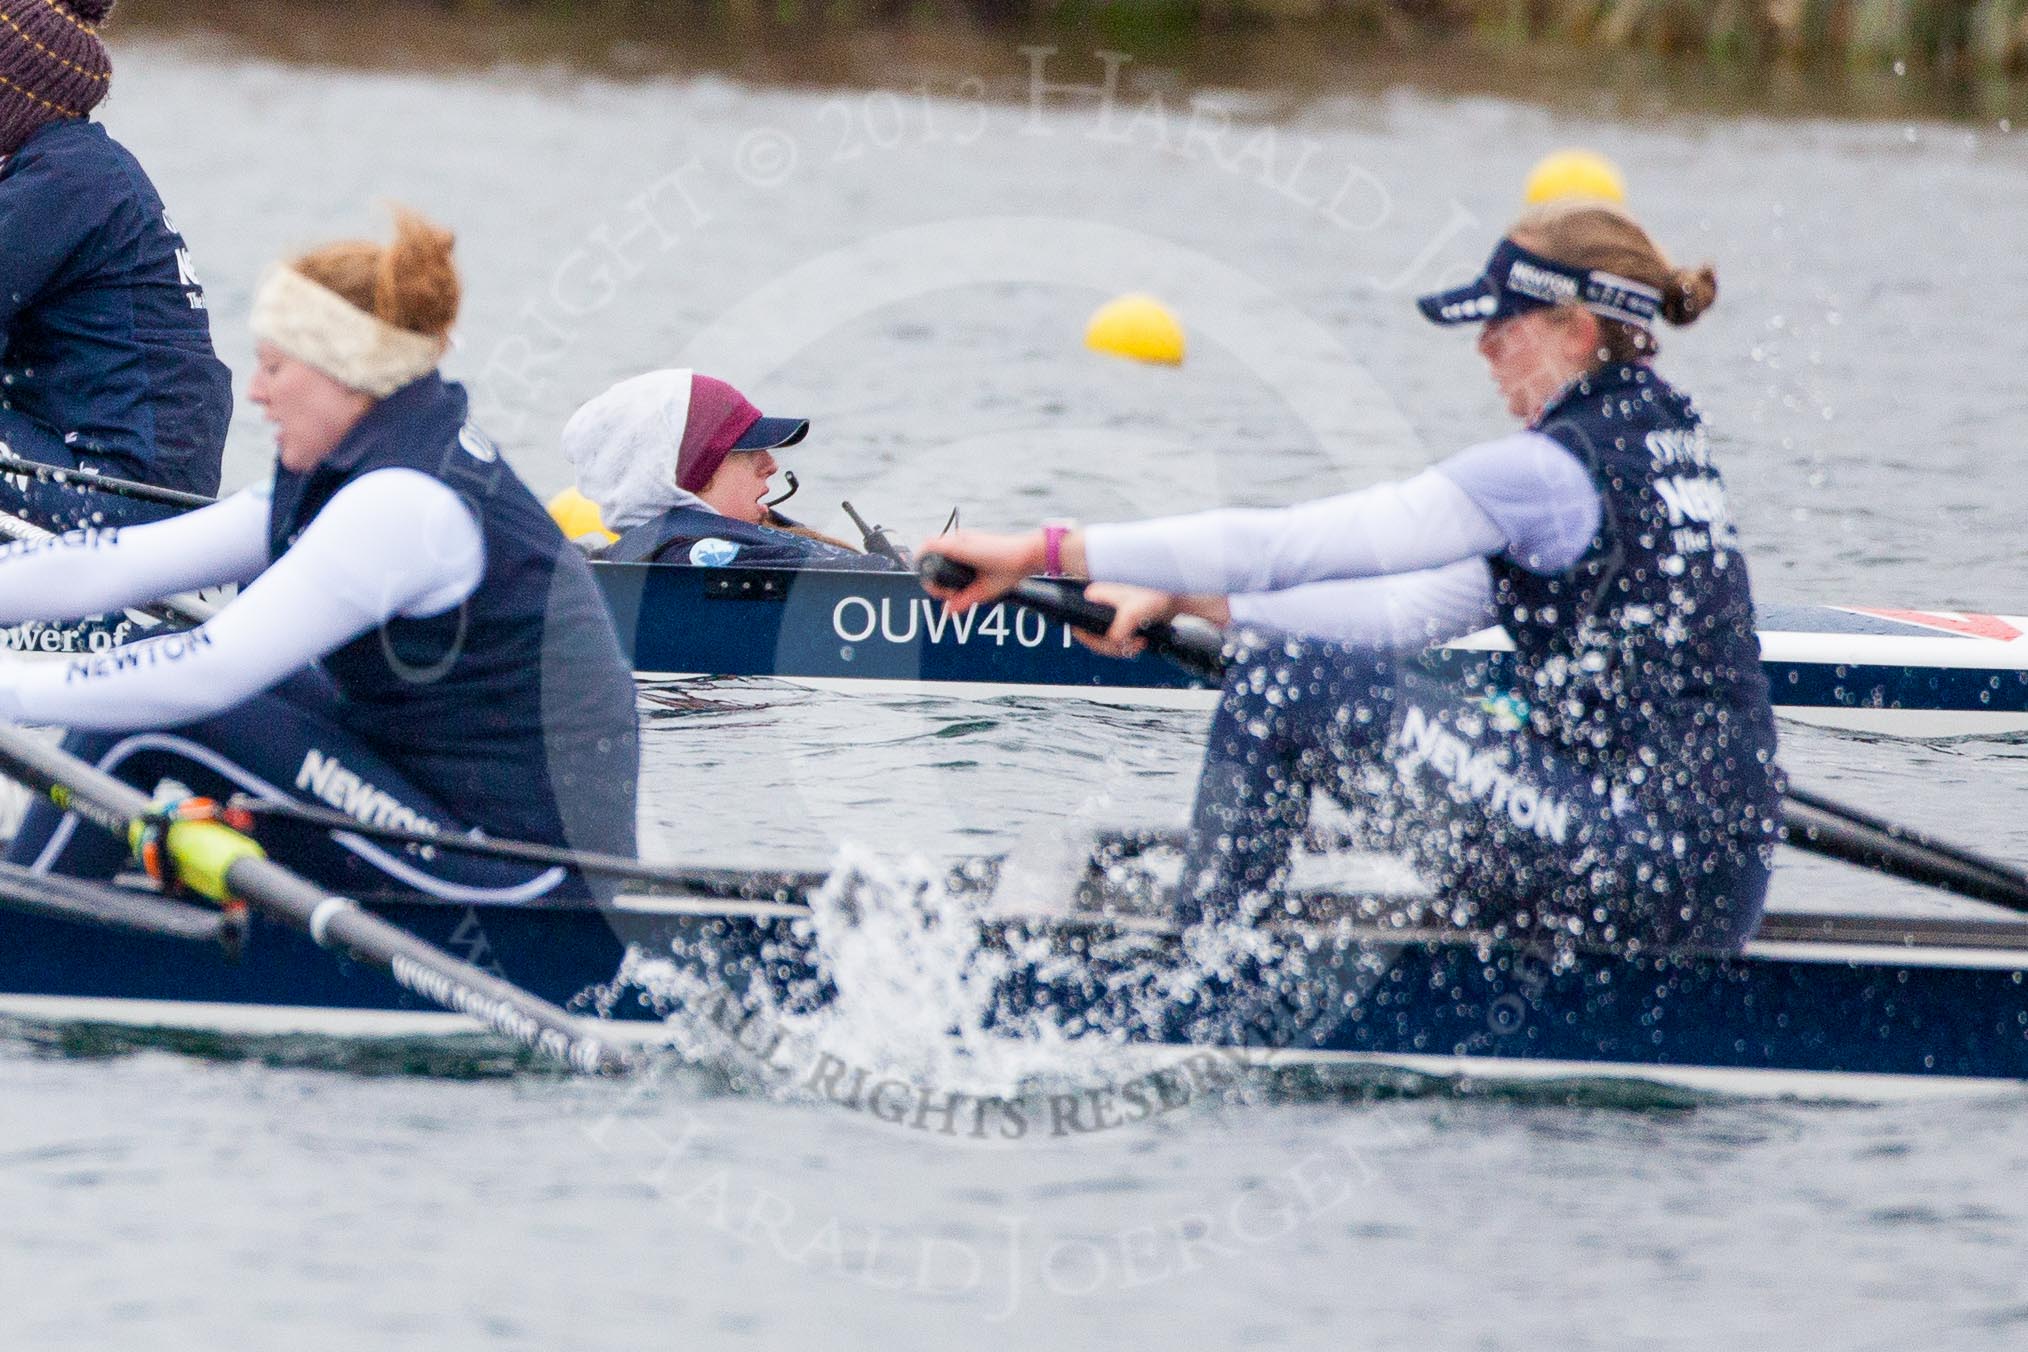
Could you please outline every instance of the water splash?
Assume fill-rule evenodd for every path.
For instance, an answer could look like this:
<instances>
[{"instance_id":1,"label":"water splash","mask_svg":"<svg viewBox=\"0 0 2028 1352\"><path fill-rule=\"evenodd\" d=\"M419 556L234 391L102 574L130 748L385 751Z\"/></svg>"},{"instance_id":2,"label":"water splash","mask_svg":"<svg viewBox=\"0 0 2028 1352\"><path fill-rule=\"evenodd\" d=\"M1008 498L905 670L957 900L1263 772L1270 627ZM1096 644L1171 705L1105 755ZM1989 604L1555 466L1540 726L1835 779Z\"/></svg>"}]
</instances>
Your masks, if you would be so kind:
<instances>
[{"instance_id":1,"label":"water splash","mask_svg":"<svg viewBox=\"0 0 2028 1352\"><path fill-rule=\"evenodd\" d=\"M1095 931L1088 942L1066 949L1056 926L1009 924L994 886L998 869L955 873L917 858L896 863L847 846L796 928L793 954L770 954L771 977L734 990L717 977L726 965L701 952L631 953L619 983L643 990L665 1011L669 1042L683 1059L739 1066L748 1084L787 1094L853 1098L868 1085L893 1082L940 1094L1010 1099L1137 1076L1168 1054L1135 1039L1134 1030L1158 1027L1165 1008L1197 994L1187 973L1179 973L1160 940L1147 935ZM1030 976L1043 981L1079 978L1101 984L1103 1019L1061 1019L1053 1010L1019 1007L1008 995ZM807 965L807 974L783 981L783 972ZM1059 900L1071 890L1065 877L1053 890Z\"/></svg>"}]
</instances>

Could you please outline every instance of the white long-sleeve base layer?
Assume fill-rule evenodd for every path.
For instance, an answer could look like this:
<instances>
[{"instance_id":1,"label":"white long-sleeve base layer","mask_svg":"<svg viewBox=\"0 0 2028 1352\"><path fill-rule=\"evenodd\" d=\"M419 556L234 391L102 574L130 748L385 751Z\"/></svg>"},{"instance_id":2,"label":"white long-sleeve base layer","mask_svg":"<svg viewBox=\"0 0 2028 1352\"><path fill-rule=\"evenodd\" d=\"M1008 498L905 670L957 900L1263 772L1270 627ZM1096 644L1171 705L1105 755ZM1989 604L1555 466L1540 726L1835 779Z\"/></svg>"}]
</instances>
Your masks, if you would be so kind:
<instances>
[{"instance_id":1,"label":"white long-sleeve base layer","mask_svg":"<svg viewBox=\"0 0 2028 1352\"><path fill-rule=\"evenodd\" d=\"M268 552L270 485L252 487L209 507L156 523L110 531L78 531L51 541L0 548L0 623L82 618L205 586L240 583L245 589L212 620L193 630L149 639L103 653L0 666L0 718L106 732L173 726L230 709L395 617L428 617L458 606L477 589L486 559L477 519L451 489L419 471L395 468L372 471L342 487L271 567Z\"/></svg>"},{"instance_id":2,"label":"white long-sleeve base layer","mask_svg":"<svg viewBox=\"0 0 2028 1352\"><path fill-rule=\"evenodd\" d=\"M1557 441L1530 430L1471 447L1411 479L1283 509L1229 509L1135 523L1093 526L1085 533L1088 570L1093 577L1182 593L1227 596L1234 621L1399 652L1468 634L1496 622L1488 557L1502 554L1534 572L1559 573L1579 561L1599 529L1603 507L1588 470Z\"/></svg>"}]
</instances>

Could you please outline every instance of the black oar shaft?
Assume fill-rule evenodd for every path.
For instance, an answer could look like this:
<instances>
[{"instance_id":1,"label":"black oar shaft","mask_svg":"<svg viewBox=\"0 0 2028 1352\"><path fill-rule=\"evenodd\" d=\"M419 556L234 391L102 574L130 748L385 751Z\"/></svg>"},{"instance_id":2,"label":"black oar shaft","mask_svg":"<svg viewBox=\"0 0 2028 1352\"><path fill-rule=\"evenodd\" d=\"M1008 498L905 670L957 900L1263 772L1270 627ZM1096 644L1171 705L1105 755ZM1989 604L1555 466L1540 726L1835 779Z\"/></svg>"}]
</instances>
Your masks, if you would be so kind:
<instances>
[{"instance_id":1,"label":"black oar shaft","mask_svg":"<svg viewBox=\"0 0 2028 1352\"><path fill-rule=\"evenodd\" d=\"M473 1016L497 1032L585 1072L619 1072L629 1067L620 1052L585 1031L569 1014L549 1002L448 955L344 898L330 895L273 862L249 853L232 858L222 874L227 890L248 905L306 930L319 945L349 951L381 967L404 987L445 1008ZM56 804L124 839L153 812L153 804L138 789L14 728L0 726L0 769L46 794Z\"/></svg>"},{"instance_id":2,"label":"black oar shaft","mask_svg":"<svg viewBox=\"0 0 2028 1352\"><path fill-rule=\"evenodd\" d=\"M603 1041L583 1031L565 1011L509 983L446 954L346 898L333 896L267 859L251 856L233 862L225 876L233 893L308 932L319 946L349 953L380 966L402 986L437 1005L474 1018L492 1030L588 1074L620 1073L629 1067L626 1059Z\"/></svg>"},{"instance_id":3,"label":"black oar shaft","mask_svg":"<svg viewBox=\"0 0 2028 1352\"><path fill-rule=\"evenodd\" d=\"M77 487L100 493L184 509L194 509L212 505L216 500L205 496L119 478L84 469L70 469L42 464L10 454L0 453L0 474L30 476L45 482Z\"/></svg>"},{"instance_id":4,"label":"black oar shaft","mask_svg":"<svg viewBox=\"0 0 2028 1352\"><path fill-rule=\"evenodd\" d=\"M1793 790L1783 806L1783 839L1793 847L1973 899L2028 913L2028 876L1920 835L1882 826L1860 814L1829 804L1819 796Z\"/></svg>"},{"instance_id":5,"label":"black oar shaft","mask_svg":"<svg viewBox=\"0 0 2028 1352\"><path fill-rule=\"evenodd\" d=\"M823 874L750 872L665 866L621 856L490 837L430 832L365 823L341 812L300 801L237 795L230 804L256 817L288 821L330 832L466 855L535 865L572 868L590 875L720 895L736 895L728 888L739 887L738 895L756 899L756 892L774 899L789 899L821 884Z\"/></svg>"},{"instance_id":6,"label":"black oar shaft","mask_svg":"<svg viewBox=\"0 0 2028 1352\"><path fill-rule=\"evenodd\" d=\"M1999 890L2013 890L2028 896L2028 874L1959 846L1826 798L1815 792L1791 785L1786 799L1792 813L1801 808L1821 818L1832 818L1866 836L1867 840L1882 853L1899 853L1911 858L1925 857L1959 866L1968 878L1978 874L1994 881Z\"/></svg>"}]
</instances>

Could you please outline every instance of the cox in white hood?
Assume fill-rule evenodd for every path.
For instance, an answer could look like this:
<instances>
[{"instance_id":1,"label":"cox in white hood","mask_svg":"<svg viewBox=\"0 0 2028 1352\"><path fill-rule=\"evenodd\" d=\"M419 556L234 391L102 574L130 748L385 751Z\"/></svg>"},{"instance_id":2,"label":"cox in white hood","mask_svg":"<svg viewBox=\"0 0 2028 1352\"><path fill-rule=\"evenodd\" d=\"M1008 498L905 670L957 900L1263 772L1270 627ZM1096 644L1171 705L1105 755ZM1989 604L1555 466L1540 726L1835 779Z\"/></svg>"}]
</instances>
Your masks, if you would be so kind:
<instances>
[{"instance_id":1,"label":"cox in white hood","mask_svg":"<svg viewBox=\"0 0 2028 1352\"><path fill-rule=\"evenodd\" d=\"M621 382L582 406L567 423L562 436L563 451L576 467L578 489L598 506L607 528L619 533L679 506L715 510L699 496L728 455L736 451L771 450L801 442L809 428L806 420L765 417L730 384L686 369L653 371Z\"/></svg>"}]
</instances>

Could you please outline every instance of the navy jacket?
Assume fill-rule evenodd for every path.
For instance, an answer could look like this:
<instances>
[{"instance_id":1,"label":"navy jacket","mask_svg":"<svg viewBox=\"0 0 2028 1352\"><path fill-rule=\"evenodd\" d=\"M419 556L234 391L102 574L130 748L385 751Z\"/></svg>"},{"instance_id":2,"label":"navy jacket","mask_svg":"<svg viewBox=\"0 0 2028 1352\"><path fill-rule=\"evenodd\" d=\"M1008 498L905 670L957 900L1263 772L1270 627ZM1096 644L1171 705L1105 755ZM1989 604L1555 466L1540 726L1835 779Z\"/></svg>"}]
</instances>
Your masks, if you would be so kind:
<instances>
[{"instance_id":1,"label":"navy jacket","mask_svg":"<svg viewBox=\"0 0 2028 1352\"><path fill-rule=\"evenodd\" d=\"M780 529L739 521L700 507L678 507L631 528L599 555L607 561L684 563L703 566L880 571L896 571L899 565L880 555L862 554Z\"/></svg>"},{"instance_id":2,"label":"navy jacket","mask_svg":"<svg viewBox=\"0 0 2028 1352\"><path fill-rule=\"evenodd\" d=\"M638 746L633 677L588 564L487 438L466 423L466 392L432 374L397 391L374 407L317 469L304 476L276 467L269 533L269 555L278 559L345 483L377 469L401 467L431 475L460 494L478 518L486 550L482 582L466 603L439 616L394 619L329 655L322 664L340 690L342 722L453 812L497 835L623 854L634 852Z\"/></svg>"},{"instance_id":3,"label":"navy jacket","mask_svg":"<svg viewBox=\"0 0 2028 1352\"><path fill-rule=\"evenodd\" d=\"M206 494L217 492L221 455L232 405L230 375L212 348L204 293L154 187L137 161L96 123L73 118L45 125L0 167L0 373L7 405L52 432L78 455L156 484Z\"/></svg>"}]
</instances>

